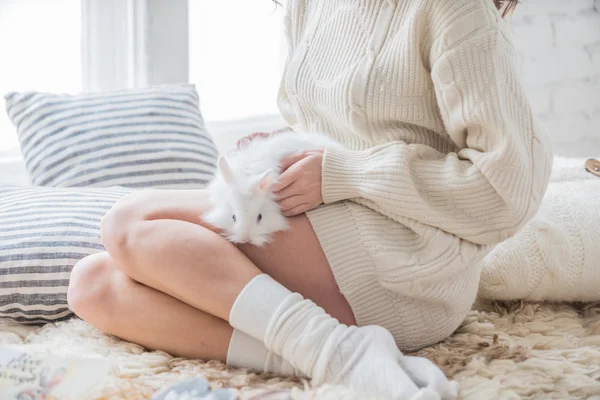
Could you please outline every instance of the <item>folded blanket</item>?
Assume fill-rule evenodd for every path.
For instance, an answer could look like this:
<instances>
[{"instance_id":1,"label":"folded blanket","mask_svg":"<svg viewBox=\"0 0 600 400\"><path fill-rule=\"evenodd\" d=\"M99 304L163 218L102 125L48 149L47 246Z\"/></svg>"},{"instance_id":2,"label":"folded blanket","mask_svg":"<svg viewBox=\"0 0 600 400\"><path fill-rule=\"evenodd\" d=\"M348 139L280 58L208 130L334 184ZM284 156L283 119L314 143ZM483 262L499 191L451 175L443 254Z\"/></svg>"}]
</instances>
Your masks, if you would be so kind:
<instances>
[{"instance_id":1,"label":"folded blanket","mask_svg":"<svg viewBox=\"0 0 600 400\"><path fill-rule=\"evenodd\" d=\"M585 159L559 159L555 161L551 182L537 214L517 235L496 246L484 260L479 292L480 297L489 299L506 300L519 299L537 301L543 300L562 301L587 301L600 300L600 178L585 170Z\"/></svg>"}]
</instances>

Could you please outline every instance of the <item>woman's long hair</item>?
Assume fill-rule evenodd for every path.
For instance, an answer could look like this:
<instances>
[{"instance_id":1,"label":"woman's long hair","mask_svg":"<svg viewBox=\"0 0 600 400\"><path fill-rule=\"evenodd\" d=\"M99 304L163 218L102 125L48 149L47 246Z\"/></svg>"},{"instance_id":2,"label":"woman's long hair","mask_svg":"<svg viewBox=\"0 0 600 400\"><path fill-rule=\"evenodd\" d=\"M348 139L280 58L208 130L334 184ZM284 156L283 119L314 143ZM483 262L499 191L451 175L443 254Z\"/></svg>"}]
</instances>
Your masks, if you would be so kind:
<instances>
[{"instance_id":1,"label":"woman's long hair","mask_svg":"<svg viewBox=\"0 0 600 400\"><path fill-rule=\"evenodd\" d=\"M519 2L519 0L493 0L493 1L495 5L498 10L502 11L502 17L504 17L512 12L515 8Z\"/></svg>"}]
</instances>

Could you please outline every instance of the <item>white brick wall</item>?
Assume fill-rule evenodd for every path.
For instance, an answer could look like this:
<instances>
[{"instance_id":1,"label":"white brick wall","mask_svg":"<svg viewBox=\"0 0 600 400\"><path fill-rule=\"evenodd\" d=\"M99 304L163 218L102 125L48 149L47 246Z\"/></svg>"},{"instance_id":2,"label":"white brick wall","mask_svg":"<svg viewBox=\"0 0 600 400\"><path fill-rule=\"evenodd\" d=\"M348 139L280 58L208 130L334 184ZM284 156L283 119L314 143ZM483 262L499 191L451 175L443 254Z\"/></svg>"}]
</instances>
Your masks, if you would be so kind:
<instances>
[{"instance_id":1,"label":"white brick wall","mask_svg":"<svg viewBox=\"0 0 600 400\"><path fill-rule=\"evenodd\" d=\"M555 154L565 156L593 156L600 157L600 0L524 0L516 9L512 19L513 40L521 56L522 78L530 99L536 118L552 139Z\"/></svg>"}]
</instances>

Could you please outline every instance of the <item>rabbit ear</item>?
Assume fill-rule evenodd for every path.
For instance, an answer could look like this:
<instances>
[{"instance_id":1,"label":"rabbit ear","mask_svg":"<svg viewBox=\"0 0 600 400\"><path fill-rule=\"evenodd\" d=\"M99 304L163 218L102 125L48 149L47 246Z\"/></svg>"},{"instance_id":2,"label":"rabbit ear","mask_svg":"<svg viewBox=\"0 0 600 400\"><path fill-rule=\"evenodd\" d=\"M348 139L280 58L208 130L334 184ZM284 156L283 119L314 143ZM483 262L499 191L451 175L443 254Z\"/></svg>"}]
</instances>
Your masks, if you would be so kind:
<instances>
[{"instance_id":1,"label":"rabbit ear","mask_svg":"<svg viewBox=\"0 0 600 400\"><path fill-rule=\"evenodd\" d=\"M255 193L263 192L271 188L271 186L275 183L275 179L276 175L274 170L273 169L269 169L259 177L258 182L255 188Z\"/></svg>"},{"instance_id":2,"label":"rabbit ear","mask_svg":"<svg viewBox=\"0 0 600 400\"><path fill-rule=\"evenodd\" d=\"M219 170L222 176L226 183L233 184L235 180L234 179L233 173L226 158L222 156L218 158L218 162Z\"/></svg>"},{"instance_id":3,"label":"rabbit ear","mask_svg":"<svg viewBox=\"0 0 600 400\"><path fill-rule=\"evenodd\" d=\"M238 143L238 148L243 148L248 147L248 146L251 142L251 140L246 137L245 137L241 139L240 140Z\"/></svg>"}]
</instances>

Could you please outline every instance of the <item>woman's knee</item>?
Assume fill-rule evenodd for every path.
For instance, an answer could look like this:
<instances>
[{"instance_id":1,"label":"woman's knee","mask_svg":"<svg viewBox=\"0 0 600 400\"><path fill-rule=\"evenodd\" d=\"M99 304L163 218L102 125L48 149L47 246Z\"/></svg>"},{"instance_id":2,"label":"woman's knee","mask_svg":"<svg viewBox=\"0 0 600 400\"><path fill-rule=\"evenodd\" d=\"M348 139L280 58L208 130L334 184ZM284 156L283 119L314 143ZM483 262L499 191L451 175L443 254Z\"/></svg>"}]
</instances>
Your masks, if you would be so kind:
<instances>
[{"instance_id":1,"label":"woman's knee","mask_svg":"<svg viewBox=\"0 0 600 400\"><path fill-rule=\"evenodd\" d=\"M138 193L132 193L125 196L114 204L112 208L105 214L101 221L100 230L103 244L112 257L116 259L127 259L131 252L133 252L133 236L144 221L143 215L140 210L145 198Z\"/></svg>"},{"instance_id":2,"label":"woman's knee","mask_svg":"<svg viewBox=\"0 0 600 400\"><path fill-rule=\"evenodd\" d=\"M95 326L102 329L107 323L110 318L111 311L110 304L114 288L112 287L114 268L111 264L111 260L107 253L96 253L81 260L74 266L70 276L69 284L67 294L67 301L70 309L79 317L91 323Z\"/></svg>"}]
</instances>

